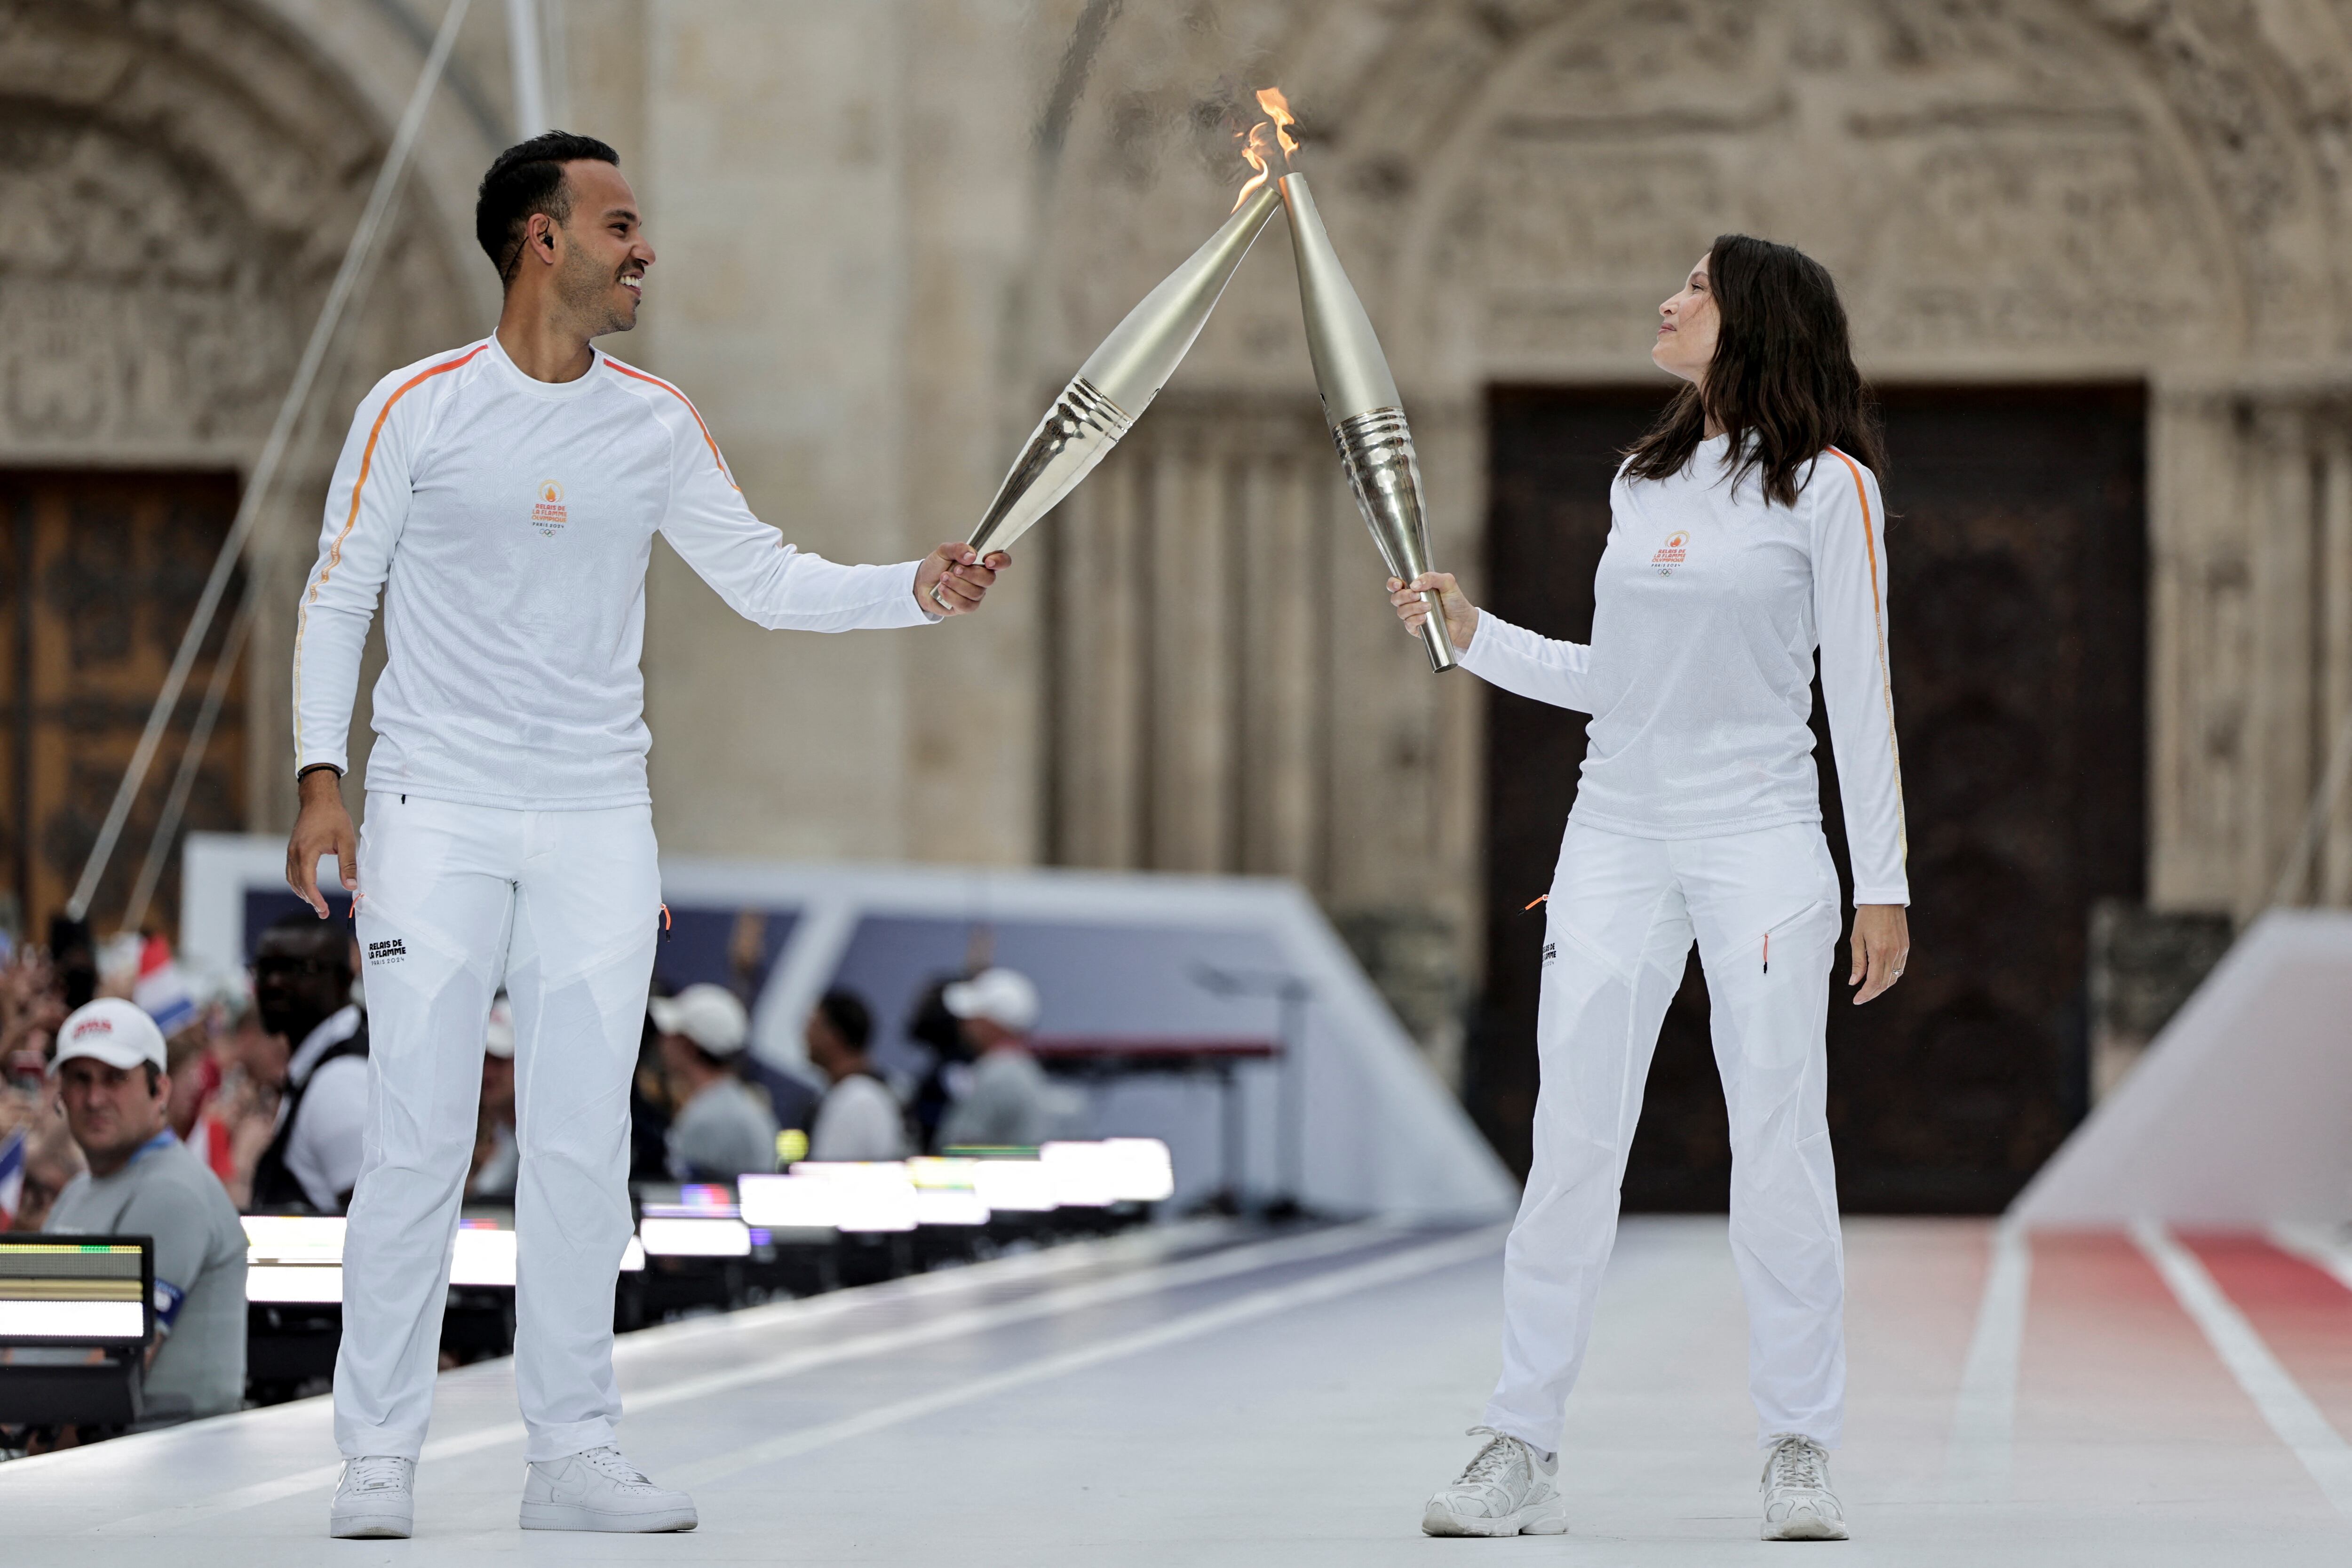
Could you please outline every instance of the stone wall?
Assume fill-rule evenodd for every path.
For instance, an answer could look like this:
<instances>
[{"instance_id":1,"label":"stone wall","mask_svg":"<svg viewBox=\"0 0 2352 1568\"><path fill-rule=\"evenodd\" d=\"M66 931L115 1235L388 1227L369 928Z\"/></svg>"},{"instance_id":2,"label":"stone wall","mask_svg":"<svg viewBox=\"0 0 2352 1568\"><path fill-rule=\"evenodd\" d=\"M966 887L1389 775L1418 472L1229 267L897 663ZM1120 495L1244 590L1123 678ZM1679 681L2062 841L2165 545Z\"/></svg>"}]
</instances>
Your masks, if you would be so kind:
<instances>
[{"instance_id":1,"label":"stone wall","mask_svg":"<svg viewBox=\"0 0 2352 1568\"><path fill-rule=\"evenodd\" d=\"M1122 13L1095 68L1056 202L1063 359L1075 360L1180 243L1152 239L1181 209L1203 226L1232 169L1228 127L1237 86L1280 79L1301 111L1325 216L1384 334L1417 424L1440 515L1440 561L1475 574L1483 499L1477 398L1497 382L1643 382L1652 311L1717 232L1736 227L1802 245L1841 277L1867 371L1885 382L2145 380L2152 385L2152 895L2159 904L2252 911L2267 897L2345 706L2347 606L2340 374L2350 329L2336 252L2352 55L2341 6L2022 3L1962 7L1832 0L1524 0L1517 4L1211 5ZM1480 878L1475 760L1481 697L1475 683L1429 681L1395 648L1387 666L1338 668L1314 689L1308 731L1376 765L1332 772L1336 854L1313 883L1338 913L1414 907L1452 924L1465 990L1475 985L1478 942L1462 897ZM1264 437L1254 399L1302 395L1308 384L1279 242L1254 259L1180 380L1192 409L1226 409L1224 435L1195 430L1176 447L1228 454ZM1335 532L1324 606L1339 639L1383 619L1365 549ZM1089 735L1066 722L1056 758L1126 745L1128 773L1169 765L1146 729ZM2327 835L2322 894L2345 898L2346 812ZM1168 451L1132 458L1170 495ZM1076 688L1091 645L1063 642ZM1113 506L1115 479L1085 504Z\"/></svg>"},{"instance_id":2,"label":"stone wall","mask_svg":"<svg viewBox=\"0 0 2352 1568\"><path fill-rule=\"evenodd\" d=\"M2269 896L2352 689L2352 315L2345 301L2343 175L2352 145L2352 7L2338 0L1202 0L1179 6L1090 0L546 0L558 118L620 145L661 251L641 332L611 344L694 394L761 511L802 543L855 560L905 555L966 529L1044 402L1104 330L1217 222L1241 174L1231 140L1247 89L1279 80L1301 110L1325 216L1391 352L1420 438L1444 563L1476 581L1484 510L1483 395L1497 382L1643 382L1650 312L1718 229L1742 228L1805 245L1840 275L1869 370L1890 382L2140 379L2151 385L2151 889L2158 903L2252 911ZM665 552L649 585L647 683L662 836L677 850L1262 870L1300 877L1371 951L1394 952L1400 1000L1475 988L1482 696L1468 677L1430 678L1389 616L1316 416L1283 228L1270 227L1167 397L1101 476L1034 536L991 615L931 635L767 639L739 625ZM0 238L0 462L247 466L440 10L436 0L20 0L0 11L0 174L25 221ZM285 633L341 416L382 370L486 331L496 299L467 232L472 181L508 132L503 7L470 19L388 250L293 487L272 516L281 603L253 658L254 825L281 825ZM2352 896L2352 814L2336 811L2305 898Z\"/></svg>"}]
</instances>

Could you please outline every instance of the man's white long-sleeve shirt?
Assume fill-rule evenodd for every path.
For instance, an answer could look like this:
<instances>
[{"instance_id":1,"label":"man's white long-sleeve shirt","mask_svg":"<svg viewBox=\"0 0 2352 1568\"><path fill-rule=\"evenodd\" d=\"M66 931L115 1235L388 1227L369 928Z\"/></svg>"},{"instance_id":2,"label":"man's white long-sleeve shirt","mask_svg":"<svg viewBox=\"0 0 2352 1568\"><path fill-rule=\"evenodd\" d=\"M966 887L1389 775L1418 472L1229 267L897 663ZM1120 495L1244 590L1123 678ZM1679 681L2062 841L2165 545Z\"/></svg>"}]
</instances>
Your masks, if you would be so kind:
<instances>
[{"instance_id":1,"label":"man's white long-sleeve shirt","mask_svg":"<svg viewBox=\"0 0 2352 1568\"><path fill-rule=\"evenodd\" d=\"M1684 471L1665 480L1630 480L1622 468L1612 489L1612 526L1597 576L1591 645L1545 638L1483 611L1463 665L1506 690L1592 715L1572 818L1601 830L1666 840L1702 837L1821 819L1810 694L1817 651L1859 904L1908 902L1904 817L1888 668L1883 510L1874 475L1833 447L1813 464L1792 509L1768 504L1753 469L1735 488L1726 481L1727 438L1706 440Z\"/></svg>"},{"instance_id":2,"label":"man's white long-sleeve shirt","mask_svg":"<svg viewBox=\"0 0 2352 1568\"><path fill-rule=\"evenodd\" d=\"M292 670L296 765L347 765L348 730L365 635L381 589L389 659L375 689L368 788L453 802L519 809L596 809L647 802L641 655L646 568L657 531L732 609L763 626L833 631L924 624L913 588L918 563L847 566L797 550L752 515L698 415L678 389L597 352L588 373L570 383L541 383L519 371L492 338L392 373L361 404L333 475L316 561L299 604Z\"/></svg>"}]
</instances>

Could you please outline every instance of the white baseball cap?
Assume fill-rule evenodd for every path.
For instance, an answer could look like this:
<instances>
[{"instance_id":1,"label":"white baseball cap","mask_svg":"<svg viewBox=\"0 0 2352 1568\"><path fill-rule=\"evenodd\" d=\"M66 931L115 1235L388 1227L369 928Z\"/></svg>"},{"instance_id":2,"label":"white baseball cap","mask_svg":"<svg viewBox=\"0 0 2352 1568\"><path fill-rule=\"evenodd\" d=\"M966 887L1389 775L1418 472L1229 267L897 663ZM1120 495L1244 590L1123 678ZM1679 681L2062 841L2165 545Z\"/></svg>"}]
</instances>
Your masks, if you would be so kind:
<instances>
[{"instance_id":1,"label":"white baseball cap","mask_svg":"<svg viewBox=\"0 0 2352 1568\"><path fill-rule=\"evenodd\" d=\"M516 1040L510 1004L507 996L501 993L492 1003L487 1021L485 1047L486 1055L490 1058L511 1060L515 1055Z\"/></svg>"},{"instance_id":2,"label":"white baseball cap","mask_svg":"<svg viewBox=\"0 0 2352 1568\"><path fill-rule=\"evenodd\" d=\"M168 1068L164 1037L153 1019L134 1003L116 996L94 1000L70 1014L59 1028L52 1071L74 1058L89 1058L126 1071L143 1062L152 1063L160 1072Z\"/></svg>"},{"instance_id":3,"label":"white baseball cap","mask_svg":"<svg viewBox=\"0 0 2352 1568\"><path fill-rule=\"evenodd\" d=\"M658 1032L684 1036L711 1057L727 1058L740 1054L748 1045L749 1019L743 1005L730 991L714 984L704 983L689 985L673 998L651 997L647 1009Z\"/></svg>"},{"instance_id":4,"label":"white baseball cap","mask_svg":"<svg viewBox=\"0 0 2352 1568\"><path fill-rule=\"evenodd\" d=\"M1005 967L990 968L971 980L949 984L942 992L942 1003L951 1015L961 1019L983 1018L1014 1032L1025 1032L1034 1026L1042 1005L1036 987L1025 975Z\"/></svg>"}]
</instances>

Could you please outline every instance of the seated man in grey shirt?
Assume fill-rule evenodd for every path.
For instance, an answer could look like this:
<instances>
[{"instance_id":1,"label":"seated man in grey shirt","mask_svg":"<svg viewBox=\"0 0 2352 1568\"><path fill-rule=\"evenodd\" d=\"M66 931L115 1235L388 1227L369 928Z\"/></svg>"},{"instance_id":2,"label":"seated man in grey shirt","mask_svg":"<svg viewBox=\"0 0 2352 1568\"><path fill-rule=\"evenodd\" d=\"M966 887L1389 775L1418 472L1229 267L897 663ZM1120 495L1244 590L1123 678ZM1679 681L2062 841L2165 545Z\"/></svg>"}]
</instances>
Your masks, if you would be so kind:
<instances>
[{"instance_id":1,"label":"seated man in grey shirt","mask_svg":"<svg viewBox=\"0 0 2352 1568\"><path fill-rule=\"evenodd\" d=\"M661 1037L662 1056L676 1110L667 1136L671 1173L682 1181L731 1182L746 1173L771 1173L776 1169L777 1122L767 1102L746 1085L737 1071L748 1046L749 1018L740 1000L719 985L703 984L688 986L676 997L651 999L648 1011Z\"/></svg>"},{"instance_id":2,"label":"seated man in grey shirt","mask_svg":"<svg viewBox=\"0 0 2352 1568\"><path fill-rule=\"evenodd\" d=\"M244 1394L247 1335L247 1241L236 1212L215 1174L181 1143L168 1125L170 1092L164 1037L147 1015L127 1000L104 997L78 1009L61 1025L53 1072L70 1132L89 1165L61 1191L46 1222L47 1231L65 1234L146 1236L153 1238L155 1312L159 1340L151 1349L144 1386L149 1419L210 1415L240 1409Z\"/></svg>"}]
</instances>

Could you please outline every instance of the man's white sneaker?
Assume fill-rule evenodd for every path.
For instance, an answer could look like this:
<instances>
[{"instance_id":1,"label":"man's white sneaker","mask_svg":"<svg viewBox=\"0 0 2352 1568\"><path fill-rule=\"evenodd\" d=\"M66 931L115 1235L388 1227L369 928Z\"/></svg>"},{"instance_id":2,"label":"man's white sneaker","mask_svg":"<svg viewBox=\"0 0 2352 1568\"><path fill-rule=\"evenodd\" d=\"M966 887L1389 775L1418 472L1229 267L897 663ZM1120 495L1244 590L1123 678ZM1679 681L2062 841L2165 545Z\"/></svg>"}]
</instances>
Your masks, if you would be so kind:
<instances>
[{"instance_id":1,"label":"man's white sneaker","mask_svg":"<svg viewBox=\"0 0 2352 1568\"><path fill-rule=\"evenodd\" d=\"M1422 1527L1431 1536L1499 1536L1566 1533L1568 1525L1565 1504L1557 1488L1558 1458L1540 1456L1522 1440L1484 1426L1470 1428L1470 1434L1489 1438L1455 1482L1434 1495L1427 1504Z\"/></svg>"},{"instance_id":2,"label":"man's white sneaker","mask_svg":"<svg viewBox=\"0 0 2352 1568\"><path fill-rule=\"evenodd\" d=\"M520 1518L521 1529L643 1532L689 1531L699 1522L691 1500L686 1493L658 1488L610 1446L588 1450L560 1460L530 1463Z\"/></svg>"},{"instance_id":3,"label":"man's white sneaker","mask_svg":"<svg viewBox=\"0 0 2352 1568\"><path fill-rule=\"evenodd\" d=\"M1760 1538L1766 1541L1840 1541L1849 1539L1840 1503L1829 1487L1827 1450L1810 1437L1790 1433L1775 1438L1766 1460L1760 1484L1767 1496Z\"/></svg>"},{"instance_id":4,"label":"man's white sneaker","mask_svg":"<svg viewBox=\"0 0 2352 1568\"><path fill-rule=\"evenodd\" d=\"M330 1536L336 1539L408 1538L413 1529L415 1461L393 1456L367 1456L346 1459L331 1508Z\"/></svg>"}]
</instances>

